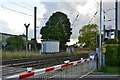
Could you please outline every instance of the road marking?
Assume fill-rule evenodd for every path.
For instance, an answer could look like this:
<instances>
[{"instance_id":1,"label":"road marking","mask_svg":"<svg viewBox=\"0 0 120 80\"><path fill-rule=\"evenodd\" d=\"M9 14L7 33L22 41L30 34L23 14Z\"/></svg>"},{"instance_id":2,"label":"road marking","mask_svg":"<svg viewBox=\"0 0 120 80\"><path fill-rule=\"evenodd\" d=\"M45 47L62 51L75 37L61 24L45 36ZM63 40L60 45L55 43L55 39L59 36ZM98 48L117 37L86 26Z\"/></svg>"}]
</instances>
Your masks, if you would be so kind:
<instances>
[{"instance_id":1,"label":"road marking","mask_svg":"<svg viewBox=\"0 0 120 80\"><path fill-rule=\"evenodd\" d=\"M48 78L53 78L59 75L58 73L57 75L55 75Z\"/></svg>"},{"instance_id":2,"label":"road marking","mask_svg":"<svg viewBox=\"0 0 120 80\"><path fill-rule=\"evenodd\" d=\"M96 76L103 77L112 77L110 76L115 77L120 77L120 75L86 75L89 77L95 76L98 77Z\"/></svg>"},{"instance_id":3,"label":"road marking","mask_svg":"<svg viewBox=\"0 0 120 80\"><path fill-rule=\"evenodd\" d=\"M78 80L86 76L95 71L95 69L91 71L84 75L83 75L76 80Z\"/></svg>"}]
</instances>

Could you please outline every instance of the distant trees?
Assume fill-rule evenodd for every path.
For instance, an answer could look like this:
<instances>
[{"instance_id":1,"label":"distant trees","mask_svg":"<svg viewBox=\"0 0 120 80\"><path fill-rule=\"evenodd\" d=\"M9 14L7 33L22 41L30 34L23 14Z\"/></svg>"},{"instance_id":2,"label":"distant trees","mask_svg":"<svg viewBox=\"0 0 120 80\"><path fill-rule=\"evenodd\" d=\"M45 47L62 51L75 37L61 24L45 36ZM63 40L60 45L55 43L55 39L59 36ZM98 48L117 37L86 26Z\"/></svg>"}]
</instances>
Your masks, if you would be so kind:
<instances>
[{"instance_id":1,"label":"distant trees","mask_svg":"<svg viewBox=\"0 0 120 80\"><path fill-rule=\"evenodd\" d=\"M95 24L87 24L89 25L85 25L82 27L83 28L79 30L79 34L80 34L78 38L80 44L81 43L86 43L86 46L90 48L95 48L96 40L96 38L98 34L98 26Z\"/></svg>"},{"instance_id":2,"label":"distant trees","mask_svg":"<svg viewBox=\"0 0 120 80\"><path fill-rule=\"evenodd\" d=\"M25 50L25 39L22 38L22 35L18 36L16 36L10 37L6 39L7 45L5 48L6 51L20 51Z\"/></svg>"},{"instance_id":3,"label":"distant trees","mask_svg":"<svg viewBox=\"0 0 120 80\"><path fill-rule=\"evenodd\" d=\"M28 41L28 44L32 46L28 47L31 49L28 50L33 51L35 51L35 43L34 45L35 42L36 41L37 46L36 44L37 50L38 52L41 48L41 43L38 43L36 39L35 41L34 38L32 38L32 39Z\"/></svg>"},{"instance_id":4,"label":"distant trees","mask_svg":"<svg viewBox=\"0 0 120 80\"><path fill-rule=\"evenodd\" d=\"M69 20L66 14L65 14L61 12L55 12L57 13L53 13L52 16L51 15L48 21L47 21L45 26L43 27L42 28L40 34L43 36L41 38L45 40L56 40L60 41L60 46L61 48L65 48L66 41L67 42L71 41L69 40L72 33L71 30L73 29L69 26L71 25Z\"/></svg>"}]
</instances>

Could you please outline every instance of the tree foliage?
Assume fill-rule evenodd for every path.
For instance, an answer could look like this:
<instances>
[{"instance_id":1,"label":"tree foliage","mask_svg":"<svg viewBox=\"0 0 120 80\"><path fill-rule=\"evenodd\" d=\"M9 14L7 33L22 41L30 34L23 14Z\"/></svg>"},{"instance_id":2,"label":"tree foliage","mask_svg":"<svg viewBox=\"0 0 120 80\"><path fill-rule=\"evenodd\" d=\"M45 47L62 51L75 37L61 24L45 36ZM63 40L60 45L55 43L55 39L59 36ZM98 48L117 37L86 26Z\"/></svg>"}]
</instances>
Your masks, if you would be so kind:
<instances>
[{"instance_id":1,"label":"tree foliage","mask_svg":"<svg viewBox=\"0 0 120 80\"><path fill-rule=\"evenodd\" d=\"M98 33L98 26L95 24L90 24L83 26L82 29L79 30L79 34L80 34L78 38L80 44L81 43L86 43L87 45L87 47L91 48L95 48L96 40Z\"/></svg>"},{"instance_id":2,"label":"tree foliage","mask_svg":"<svg viewBox=\"0 0 120 80\"><path fill-rule=\"evenodd\" d=\"M68 43L70 38L70 37L72 33L71 30L73 29L69 26L71 25L69 20L66 14L65 14L61 12L55 12L57 13L53 13L52 16L51 15L48 21L47 21L45 26L43 27L42 28L40 34L43 36L41 38L45 40L56 40L60 41L60 47L63 48L64 48L64 47L67 41Z\"/></svg>"},{"instance_id":3,"label":"tree foliage","mask_svg":"<svg viewBox=\"0 0 120 80\"><path fill-rule=\"evenodd\" d=\"M7 45L5 49L8 51L20 51L25 50L25 41L22 37L21 34L20 36L16 36L10 37L6 39L7 43Z\"/></svg>"},{"instance_id":4,"label":"tree foliage","mask_svg":"<svg viewBox=\"0 0 120 80\"><path fill-rule=\"evenodd\" d=\"M120 55L119 50L120 52L119 44L107 44L106 46L106 50L105 57L106 61L105 59L107 65L112 66L120 66Z\"/></svg>"}]
</instances>

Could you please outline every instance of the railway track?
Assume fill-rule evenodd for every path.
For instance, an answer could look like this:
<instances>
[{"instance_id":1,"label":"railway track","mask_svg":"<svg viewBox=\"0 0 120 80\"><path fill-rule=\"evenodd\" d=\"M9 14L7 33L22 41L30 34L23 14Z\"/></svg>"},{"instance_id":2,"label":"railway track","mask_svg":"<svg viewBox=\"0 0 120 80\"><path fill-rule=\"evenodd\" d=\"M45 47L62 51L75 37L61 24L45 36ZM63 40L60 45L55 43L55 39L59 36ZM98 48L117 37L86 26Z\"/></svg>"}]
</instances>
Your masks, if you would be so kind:
<instances>
[{"instance_id":1,"label":"railway track","mask_svg":"<svg viewBox=\"0 0 120 80\"><path fill-rule=\"evenodd\" d=\"M86 54L79 54L81 55L76 55L66 56L62 56L58 57L60 56L48 57L35 58L31 59L27 58L19 59L8 60L10 61L6 60L4 60L2 61L3 65L2 70L2 76L4 79L4 77L19 73L25 72L28 70L25 68L30 67L32 67L34 69L38 69L47 67L55 65L62 64L65 60L69 60L72 61L80 59L82 56L82 58L86 58L89 56Z\"/></svg>"},{"instance_id":2,"label":"railway track","mask_svg":"<svg viewBox=\"0 0 120 80\"><path fill-rule=\"evenodd\" d=\"M15 66L19 67L17 66L21 67L19 66L23 67L26 66L27 68L27 65L31 66L31 64L38 64L42 65L46 63L47 64L51 62L52 60L54 62L55 60L55 63L57 59L58 61L56 62L59 62L69 59L67 60L76 60L80 58L80 57L87 58L88 56L88 54L80 54L76 55L70 55L58 56L60 55L54 56L46 56L42 57L44 56L32 58L26 58L16 59L2 60L2 65L4 65L12 67L17 67Z\"/></svg>"}]
</instances>

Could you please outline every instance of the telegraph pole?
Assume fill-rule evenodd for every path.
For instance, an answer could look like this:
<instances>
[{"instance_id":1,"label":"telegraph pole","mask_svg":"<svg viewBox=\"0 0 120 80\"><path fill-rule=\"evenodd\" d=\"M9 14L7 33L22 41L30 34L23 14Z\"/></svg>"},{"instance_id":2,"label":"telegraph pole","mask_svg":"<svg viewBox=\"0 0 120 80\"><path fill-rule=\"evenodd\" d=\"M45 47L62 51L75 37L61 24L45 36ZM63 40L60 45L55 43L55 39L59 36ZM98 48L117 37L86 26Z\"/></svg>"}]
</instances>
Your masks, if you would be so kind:
<instances>
[{"instance_id":1,"label":"telegraph pole","mask_svg":"<svg viewBox=\"0 0 120 80\"><path fill-rule=\"evenodd\" d=\"M25 22L24 26L26 27L26 51L28 54L28 28L30 24L31 23L27 24Z\"/></svg>"},{"instance_id":2,"label":"telegraph pole","mask_svg":"<svg viewBox=\"0 0 120 80\"><path fill-rule=\"evenodd\" d=\"M115 3L115 36L117 40L118 38L118 0L116 0Z\"/></svg>"},{"instance_id":3,"label":"telegraph pole","mask_svg":"<svg viewBox=\"0 0 120 80\"><path fill-rule=\"evenodd\" d=\"M37 7L34 7L34 45L35 53L37 49L35 48L37 48L36 45L37 44L36 41L36 19Z\"/></svg>"},{"instance_id":4,"label":"telegraph pole","mask_svg":"<svg viewBox=\"0 0 120 80\"><path fill-rule=\"evenodd\" d=\"M105 45L105 12L103 12L104 14L103 19L104 17L104 21L103 30L103 41Z\"/></svg>"},{"instance_id":5,"label":"telegraph pole","mask_svg":"<svg viewBox=\"0 0 120 80\"><path fill-rule=\"evenodd\" d=\"M100 20L99 33L100 34L99 41L99 60L98 58L99 62L99 68L101 68L102 62L102 50L101 52L102 44L101 34L102 30L101 31L102 27L102 0L100 0Z\"/></svg>"}]
</instances>

